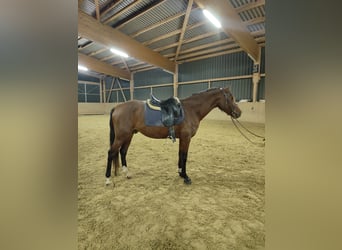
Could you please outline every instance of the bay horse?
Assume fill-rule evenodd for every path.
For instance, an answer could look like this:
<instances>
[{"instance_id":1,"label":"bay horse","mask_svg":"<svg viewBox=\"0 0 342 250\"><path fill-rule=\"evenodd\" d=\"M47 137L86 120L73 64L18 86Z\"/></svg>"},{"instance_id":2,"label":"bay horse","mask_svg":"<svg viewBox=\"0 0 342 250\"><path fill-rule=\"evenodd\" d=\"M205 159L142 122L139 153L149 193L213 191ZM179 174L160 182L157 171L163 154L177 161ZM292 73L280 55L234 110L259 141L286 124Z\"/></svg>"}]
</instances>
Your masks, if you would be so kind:
<instances>
[{"instance_id":1,"label":"bay horse","mask_svg":"<svg viewBox=\"0 0 342 250\"><path fill-rule=\"evenodd\" d=\"M168 127L158 127L146 126L144 120L145 101L132 100L118 105L110 111L110 147L108 154L106 173L106 185L110 184L111 168L113 161L115 166L114 174L117 175L119 167L119 153L120 153L123 172L125 173L127 178L130 178L127 166L126 155L131 142L132 138L135 133L139 132L148 137L159 139L168 137ZM197 93L180 101L183 108L185 117L182 123L174 126L176 138L179 138L179 149L178 172L180 177L184 178L184 184L191 184L191 180L186 173L186 164L189 146L191 139L196 133L201 120L213 109L217 107L222 111L234 118L238 118L241 114L241 110L235 102L235 99L228 88L213 88Z\"/></svg>"}]
</instances>

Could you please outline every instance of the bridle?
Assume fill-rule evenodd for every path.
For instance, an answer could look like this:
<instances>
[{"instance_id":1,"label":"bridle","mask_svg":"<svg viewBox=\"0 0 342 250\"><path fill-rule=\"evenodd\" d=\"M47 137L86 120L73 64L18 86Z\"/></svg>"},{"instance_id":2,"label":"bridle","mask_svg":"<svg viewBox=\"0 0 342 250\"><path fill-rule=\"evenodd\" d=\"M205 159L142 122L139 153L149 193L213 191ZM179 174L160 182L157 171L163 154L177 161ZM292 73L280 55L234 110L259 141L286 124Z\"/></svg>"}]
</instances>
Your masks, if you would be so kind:
<instances>
[{"instance_id":1,"label":"bridle","mask_svg":"<svg viewBox=\"0 0 342 250\"><path fill-rule=\"evenodd\" d=\"M229 98L227 94L223 89L224 88L220 88L220 89L222 92L225 98L226 104L227 105L230 105L231 112L230 115L232 117L236 117L238 114L235 109L235 107L232 101L230 104L229 103L229 99L227 98Z\"/></svg>"}]
</instances>

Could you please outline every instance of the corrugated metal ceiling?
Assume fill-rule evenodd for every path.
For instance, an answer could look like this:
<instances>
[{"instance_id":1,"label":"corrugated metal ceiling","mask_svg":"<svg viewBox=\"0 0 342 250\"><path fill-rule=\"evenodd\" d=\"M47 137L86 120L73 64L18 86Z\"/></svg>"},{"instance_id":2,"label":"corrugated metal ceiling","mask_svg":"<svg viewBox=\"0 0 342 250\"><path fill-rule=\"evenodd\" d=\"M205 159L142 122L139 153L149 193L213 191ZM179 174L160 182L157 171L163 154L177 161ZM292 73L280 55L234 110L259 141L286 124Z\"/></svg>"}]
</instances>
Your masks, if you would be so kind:
<instances>
[{"instance_id":1,"label":"corrugated metal ceiling","mask_svg":"<svg viewBox=\"0 0 342 250\"><path fill-rule=\"evenodd\" d=\"M169 22L168 22L163 25L157 27L153 29L143 33L135 38L137 40L142 43L153 39L157 37L159 37L163 35L168 34L174 31L182 28L183 20L185 18L181 17Z\"/></svg>"},{"instance_id":2,"label":"corrugated metal ceiling","mask_svg":"<svg viewBox=\"0 0 342 250\"><path fill-rule=\"evenodd\" d=\"M217 30L204 16L201 10L194 1L183 40L179 42L188 3L188 0L99 0L100 22L118 29L125 34L155 51L173 60L177 51L177 48L181 42L181 48L179 52L179 58L183 58L180 62L189 55L189 59L196 60L196 50L199 58L203 58L203 54L207 51L206 57L210 58L211 54L216 55L214 48L218 50L224 45L226 46L222 53L230 53L240 46L232 40L224 41L230 37L221 30ZM264 46L265 42L265 0L225 0L235 8L242 21L259 45ZM127 64L130 71L138 71L151 66L134 58L125 59L126 65L124 64L119 56L115 56L104 46L95 42L79 36L78 43L79 53L87 55L109 64L121 67L122 69L126 69ZM94 0L85 0L80 4L79 9L96 19L96 6ZM233 45L228 48L227 44ZM191 49L191 53L186 52Z\"/></svg>"}]
</instances>

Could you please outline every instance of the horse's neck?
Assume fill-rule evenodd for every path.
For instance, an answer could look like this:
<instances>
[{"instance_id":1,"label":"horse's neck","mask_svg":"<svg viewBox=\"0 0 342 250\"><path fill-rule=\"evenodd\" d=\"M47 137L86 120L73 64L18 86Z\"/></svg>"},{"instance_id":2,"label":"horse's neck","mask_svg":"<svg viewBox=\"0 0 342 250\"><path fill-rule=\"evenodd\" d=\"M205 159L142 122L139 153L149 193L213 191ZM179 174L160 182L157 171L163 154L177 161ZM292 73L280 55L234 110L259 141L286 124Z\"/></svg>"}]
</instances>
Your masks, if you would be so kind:
<instances>
[{"instance_id":1,"label":"horse's neck","mask_svg":"<svg viewBox=\"0 0 342 250\"><path fill-rule=\"evenodd\" d=\"M209 93L205 93L194 96L193 96L187 100L190 102L188 102L191 109L197 116L199 120L202 120L210 111L216 107L218 103L218 99L217 94L208 92Z\"/></svg>"}]
</instances>

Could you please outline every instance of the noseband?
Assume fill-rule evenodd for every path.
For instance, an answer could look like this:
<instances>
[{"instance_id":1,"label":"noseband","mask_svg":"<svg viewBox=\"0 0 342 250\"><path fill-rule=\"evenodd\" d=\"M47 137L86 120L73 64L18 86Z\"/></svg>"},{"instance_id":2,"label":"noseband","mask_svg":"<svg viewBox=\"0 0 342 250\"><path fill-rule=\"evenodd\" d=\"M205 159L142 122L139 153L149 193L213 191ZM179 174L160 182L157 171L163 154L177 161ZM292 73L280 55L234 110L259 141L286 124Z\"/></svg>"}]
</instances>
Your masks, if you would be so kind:
<instances>
[{"instance_id":1,"label":"noseband","mask_svg":"<svg viewBox=\"0 0 342 250\"><path fill-rule=\"evenodd\" d=\"M235 108L232 102L230 105L231 110L231 114L229 114L233 117L237 116L238 114L235 110ZM226 92L225 94L225 91L221 88L219 89L223 91L222 92L225 98L227 106L228 104L229 106L228 96Z\"/></svg>"}]
</instances>

